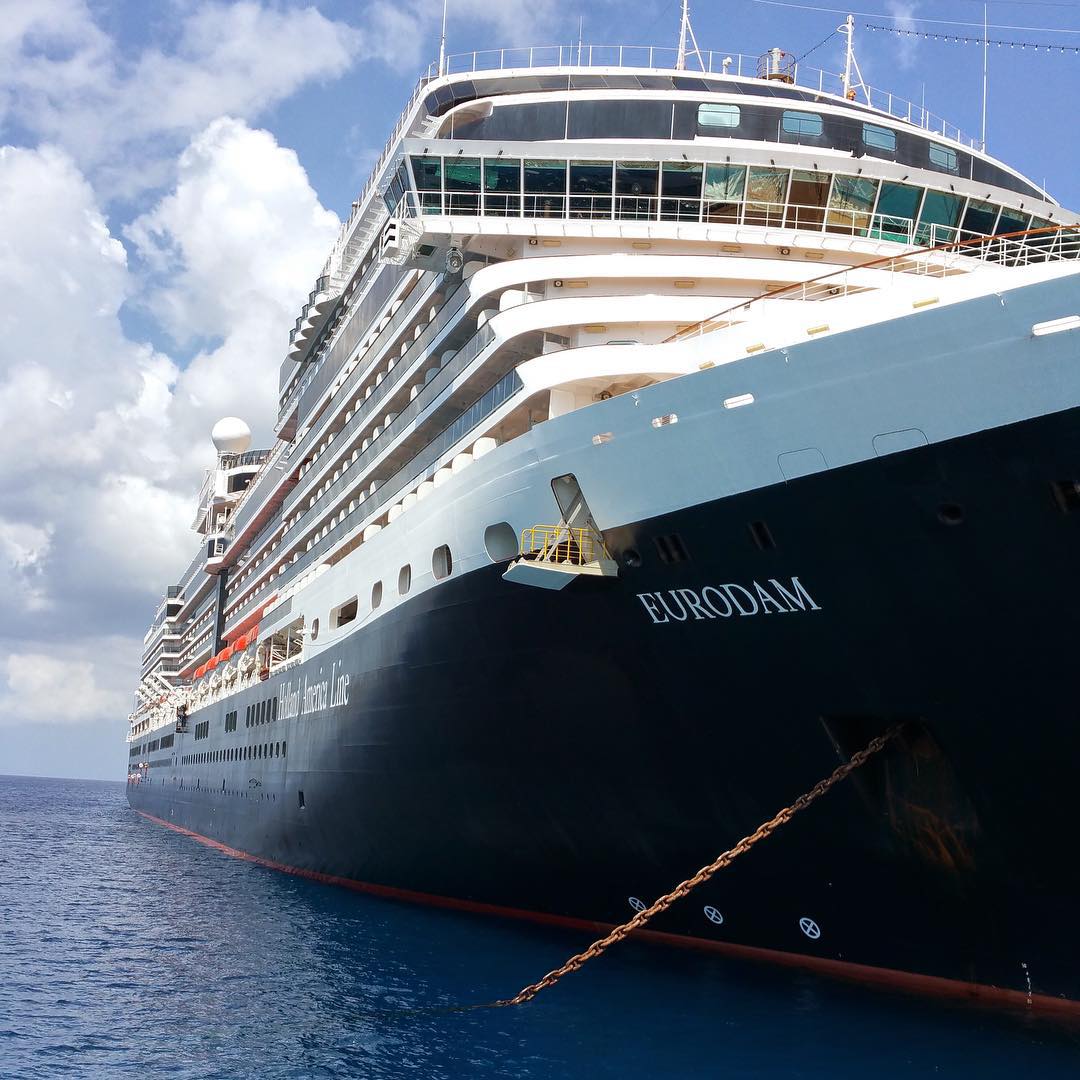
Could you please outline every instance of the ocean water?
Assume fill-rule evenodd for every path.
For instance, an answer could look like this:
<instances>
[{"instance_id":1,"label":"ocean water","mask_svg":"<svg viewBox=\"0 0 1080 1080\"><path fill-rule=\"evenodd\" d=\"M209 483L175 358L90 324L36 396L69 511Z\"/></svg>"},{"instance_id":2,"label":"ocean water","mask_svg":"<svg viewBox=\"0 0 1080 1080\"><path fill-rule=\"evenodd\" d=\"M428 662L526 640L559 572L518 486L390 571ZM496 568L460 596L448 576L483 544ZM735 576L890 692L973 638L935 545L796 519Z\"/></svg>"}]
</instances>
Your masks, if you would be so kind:
<instances>
[{"instance_id":1,"label":"ocean water","mask_svg":"<svg viewBox=\"0 0 1080 1080\"><path fill-rule=\"evenodd\" d=\"M252 866L149 822L127 809L123 784L0 777L0 1078L54 1077L393 1078L722 1078L1080 1077L1080 1025L869 990L804 974L653 945L625 943L522 1008L456 1013L409 1011L510 996L587 943L581 934L431 909L356 894Z\"/></svg>"}]
</instances>

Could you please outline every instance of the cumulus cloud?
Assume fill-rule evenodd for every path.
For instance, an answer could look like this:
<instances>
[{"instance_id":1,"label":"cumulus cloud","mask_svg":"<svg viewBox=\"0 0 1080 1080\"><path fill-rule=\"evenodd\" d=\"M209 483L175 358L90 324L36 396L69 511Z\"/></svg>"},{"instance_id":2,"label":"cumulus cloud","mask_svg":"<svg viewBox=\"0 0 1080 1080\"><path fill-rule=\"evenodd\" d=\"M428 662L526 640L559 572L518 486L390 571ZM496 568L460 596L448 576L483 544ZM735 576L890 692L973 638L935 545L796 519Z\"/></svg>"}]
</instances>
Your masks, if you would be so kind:
<instances>
[{"instance_id":1,"label":"cumulus cloud","mask_svg":"<svg viewBox=\"0 0 1080 1080\"><path fill-rule=\"evenodd\" d=\"M329 19L313 7L280 8L251 0L232 3L203 0L175 20L177 30L168 48L151 45L135 56L125 55L97 24L86 0L35 0L35 4L0 4L0 118L44 141L60 144L111 193L128 195L167 180L170 163L169 147L225 112L254 118L293 94L306 82L334 80L359 59L373 57L366 32L344 22ZM378 35L369 35L379 49Z\"/></svg>"},{"instance_id":2,"label":"cumulus cloud","mask_svg":"<svg viewBox=\"0 0 1080 1080\"><path fill-rule=\"evenodd\" d=\"M210 341L215 344L199 351L179 376L169 409L177 434L190 442L201 439L215 420L227 414L244 414L263 443L267 441L276 409L277 373L287 347L287 333L329 250L340 224L335 214L322 207L293 151L280 147L268 132L252 130L238 120L218 119L196 137L181 156L176 189L129 226L124 233L152 272L145 302L178 343Z\"/></svg>"},{"instance_id":3,"label":"cumulus cloud","mask_svg":"<svg viewBox=\"0 0 1080 1080\"><path fill-rule=\"evenodd\" d=\"M0 585L8 618L0 629L0 655L9 655L6 690L0 682L0 711L11 721L77 720L127 708L141 653L138 641L127 636L147 624L160 594L189 561L196 543L190 527L201 472L214 458L208 435L212 422L227 412L248 416L268 443L286 333L338 230L337 216L322 207L294 153L239 121L221 119L196 136L180 159L176 187L129 227L127 238L148 283L141 292L122 239L112 233L90 186L70 156L55 148L0 150L0 284L4 297L0 334ZM125 335L119 312L137 297L180 339L215 340L182 370L170 356Z\"/></svg>"}]
</instances>

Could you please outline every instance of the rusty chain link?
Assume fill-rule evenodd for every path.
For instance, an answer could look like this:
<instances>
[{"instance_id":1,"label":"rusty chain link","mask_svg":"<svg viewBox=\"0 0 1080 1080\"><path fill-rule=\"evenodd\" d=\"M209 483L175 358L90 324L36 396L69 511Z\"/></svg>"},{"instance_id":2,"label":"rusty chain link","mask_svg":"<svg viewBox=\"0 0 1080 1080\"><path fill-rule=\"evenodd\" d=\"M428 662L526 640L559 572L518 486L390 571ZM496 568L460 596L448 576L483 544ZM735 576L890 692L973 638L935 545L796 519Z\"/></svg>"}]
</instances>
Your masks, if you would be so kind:
<instances>
[{"instance_id":1,"label":"rusty chain link","mask_svg":"<svg viewBox=\"0 0 1080 1080\"><path fill-rule=\"evenodd\" d=\"M789 821L885 747L902 730L899 724L874 739L831 774L725 852L626 922L618 926L536 982L525 987L511 998L490 1003L495 1007L524 1004L568 974L577 971L585 964L625 938L717 873Z\"/></svg>"}]
</instances>

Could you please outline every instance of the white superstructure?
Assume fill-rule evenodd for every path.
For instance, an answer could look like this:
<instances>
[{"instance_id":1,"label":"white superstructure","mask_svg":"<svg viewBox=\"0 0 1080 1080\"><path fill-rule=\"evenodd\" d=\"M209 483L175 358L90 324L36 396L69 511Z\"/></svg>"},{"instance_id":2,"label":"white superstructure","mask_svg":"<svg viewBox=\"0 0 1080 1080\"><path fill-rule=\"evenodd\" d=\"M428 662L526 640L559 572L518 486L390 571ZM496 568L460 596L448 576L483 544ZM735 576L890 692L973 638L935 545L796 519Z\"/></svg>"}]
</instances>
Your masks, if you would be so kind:
<instances>
[{"instance_id":1,"label":"white superstructure","mask_svg":"<svg viewBox=\"0 0 1080 1080\"><path fill-rule=\"evenodd\" d=\"M179 705L197 722L200 708L371 623L400 602L470 567L515 556L521 529L553 517L537 493L514 491L514 439L549 420L711 366L1015 285L1018 268L1038 278L1077 254L1072 234L1052 227L1080 222L1029 181L917 107L841 77L795 69L778 49L757 59L700 52L582 46L452 56L422 78L297 320L281 368L276 444L248 451L241 421L219 424L217 468L206 479L193 527L203 536L198 554L164 598L147 638L132 740L172 724ZM1027 231L1021 240L980 239ZM731 408L753 402L749 389Z\"/></svg>"}]
</instances>

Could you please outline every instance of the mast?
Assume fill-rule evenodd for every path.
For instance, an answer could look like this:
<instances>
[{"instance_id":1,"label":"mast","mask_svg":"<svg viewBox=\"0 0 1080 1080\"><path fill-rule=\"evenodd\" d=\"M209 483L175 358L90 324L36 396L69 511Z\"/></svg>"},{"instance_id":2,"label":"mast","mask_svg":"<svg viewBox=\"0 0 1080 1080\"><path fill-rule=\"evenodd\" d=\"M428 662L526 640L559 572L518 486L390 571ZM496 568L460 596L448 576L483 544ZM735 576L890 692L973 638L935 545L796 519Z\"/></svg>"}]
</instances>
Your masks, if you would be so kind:
<instances>
[{"instance_id":1,"label":"mast","mask_svg":"<svg viewBox=\"0 0 1080 1080\"><path fill-rule=\"evenodd\" d=\"M846 39L845 67L842 77L843 96L849 100L855 100L858 88L862 88L867 104L871 104L869 91L863 79L855 53L854 46L854 17L849 14L846 18L844 24L837 28L837 32L843 34Z\"/></svg>"},{"instance_id":2,"label":"mast","mask_svg":"<svg viewBox=\"0 0 1080 1080\"><path fill-rule=\"evenodd\" d=\"M446 59L446 34L447 16L448 0L443 0L440 43L439 54L439 62L438 73L440 76L444 74L445 63Z\"/></svg>"},{"instance_id":3,"label":"mast","mask_svg":"<svg viewBox=\"0 0 1080 1080\"><path fill-rule=\"evenodd\" d=\"M702 56L690 21L689 10L689 0L681 0L680 30L677 57L675 66L677 70L685 70L687 58L696 56L701 70L705 71L705 64Z\"/></svg>"}]
</instances>

